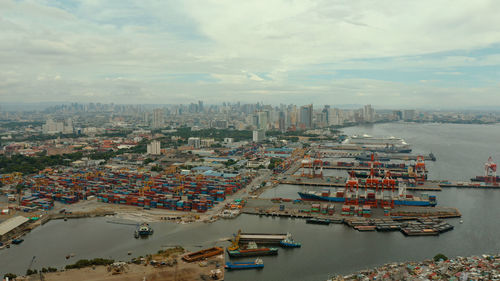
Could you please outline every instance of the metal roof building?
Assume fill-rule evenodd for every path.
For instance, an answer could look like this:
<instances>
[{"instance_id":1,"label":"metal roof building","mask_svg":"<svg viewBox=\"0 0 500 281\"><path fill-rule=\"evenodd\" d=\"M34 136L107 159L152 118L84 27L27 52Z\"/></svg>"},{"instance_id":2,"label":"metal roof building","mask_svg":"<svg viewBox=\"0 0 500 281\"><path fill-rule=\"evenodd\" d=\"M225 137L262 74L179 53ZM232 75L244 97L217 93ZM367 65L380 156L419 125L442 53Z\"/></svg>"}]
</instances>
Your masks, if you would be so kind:
<instances>
[{"instance_id":1,"label":"metal roof building","mask_svg":"<svg viewBox=\"0 0 500 281\"><path fill-rule=\"evenodd\" d=\"M16 229L29 221L29 219L25 217L20 216L16 216L5 221L0 224L0 240L4 239L8 233L9 234L11 231L16 230Z\"/></svg>"}]
</instances>

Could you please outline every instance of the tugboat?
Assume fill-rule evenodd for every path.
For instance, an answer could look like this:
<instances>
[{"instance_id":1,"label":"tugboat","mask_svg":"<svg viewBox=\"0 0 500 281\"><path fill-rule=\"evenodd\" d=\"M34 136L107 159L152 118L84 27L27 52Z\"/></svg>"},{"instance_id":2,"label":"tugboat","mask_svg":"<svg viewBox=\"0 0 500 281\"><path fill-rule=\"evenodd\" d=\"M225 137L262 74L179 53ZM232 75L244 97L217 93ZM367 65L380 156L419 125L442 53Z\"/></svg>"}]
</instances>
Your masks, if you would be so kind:
<instances>
[{"instance_id":1,"label":"tugboat","mask_svg":"<svg viewBox=\"0 0 500 281\"><path fill-rule=\"evenodd\" d=\"M153 234L153 230L150 225L146 223L143 223L139 225L135 231L134 236L136 238L142 237L146 237Z\"/></svg>"},{"instance_id":2,"label":"tugboat","mask_svg":"<svg viewBox=\"0 0 500 281\"><path fill-rule=\"evenodd\" d=\"M287 238L279 242L282 247L289 248L299 248L301 247L301 243L297 242L290 238Z\"/></svg>"},{"instance_id":3,"label":"tugboat","mask_svg":"<svg viewBox=\"0 0 500 281\"><path fill-rule=\"evenodd\" d=\"M286 238L280 241L280 246L281 246L285 248L297 248L301 247L301 243L297 242L293 240L291 234L289 233L288 232Z\"/></svg>"},{"instance_id":4,"label":"tugboat","mask_svg":"<svg viewBox=\"0 0 500 281\"><path fill-rule=\"evenodd\" d=\"M255 268L259 269L264 267L264 263L263 263L262 259L258 258L253 262L226 262L225 267L225 268L229 270L240 269L251 269Z\"/></svg>"}]
</instances>

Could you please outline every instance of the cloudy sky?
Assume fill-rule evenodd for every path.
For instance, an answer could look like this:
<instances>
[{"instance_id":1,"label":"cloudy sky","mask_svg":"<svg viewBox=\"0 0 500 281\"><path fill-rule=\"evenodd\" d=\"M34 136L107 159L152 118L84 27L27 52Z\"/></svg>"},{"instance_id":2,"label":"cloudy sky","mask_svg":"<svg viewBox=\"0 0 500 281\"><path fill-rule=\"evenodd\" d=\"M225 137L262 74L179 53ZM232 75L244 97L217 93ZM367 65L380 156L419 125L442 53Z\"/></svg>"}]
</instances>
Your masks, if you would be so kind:
<instances>
[{"instance_id":1,"label":"cloudy sky","mask_svg":"<svg viewBox=\"0 0 500 281\"><path fill-rule=\"evenodd\" d=\"M0 102L31 102L58 101L137 103L185 103L203 100L207 103L229 101L306 104L372 104L383 107L455 107L492 105L500 107L500 1L465 0L375 1L370 0L280 1L199 1L97 0L75 1L70 0L22 1L0 0Z\"/></svg>"}]
</instances>

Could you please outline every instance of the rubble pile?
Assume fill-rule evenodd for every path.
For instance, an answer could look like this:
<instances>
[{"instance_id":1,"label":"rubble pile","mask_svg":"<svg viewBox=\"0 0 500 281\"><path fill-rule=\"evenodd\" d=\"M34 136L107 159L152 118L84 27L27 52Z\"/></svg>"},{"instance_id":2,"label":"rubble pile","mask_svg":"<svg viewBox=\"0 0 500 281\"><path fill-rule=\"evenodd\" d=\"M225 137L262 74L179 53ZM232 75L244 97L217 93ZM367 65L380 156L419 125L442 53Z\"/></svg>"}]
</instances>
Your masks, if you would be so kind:
<instances>
[{"instance_id":1,"label":"rubble pile","mask_svg":"<svg viewBox=\"0 0 500 281\"><path fill-rule=\"evenodd\" d=\"M431 260L426 260L422 262L415 262L393 263L389 264L370 270L364 270L357 273L344 276L335 276L327 281L354 280L365 281L372 280L428 280L454 280L458 281L479 280L500 280L500 255L481 255L483 256L461 257L457 257L452 259L435 261Z\"/></svg>"}]
</instances>

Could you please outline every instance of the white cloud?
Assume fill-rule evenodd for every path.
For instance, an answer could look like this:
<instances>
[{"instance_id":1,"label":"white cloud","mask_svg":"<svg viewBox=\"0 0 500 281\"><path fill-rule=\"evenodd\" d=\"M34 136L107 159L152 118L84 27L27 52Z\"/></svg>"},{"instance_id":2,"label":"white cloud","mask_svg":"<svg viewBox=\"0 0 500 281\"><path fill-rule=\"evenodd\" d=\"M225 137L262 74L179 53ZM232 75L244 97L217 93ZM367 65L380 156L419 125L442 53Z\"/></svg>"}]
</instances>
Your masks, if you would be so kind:
<instances>
[{"instance_id":1,"label":"white cloud","mask_svg":"<svg viewBox=\"0 0 500 281\"><path fill-rule=\"evenodd\" d=\"M67 10L51 6L56 2L2 0L0 6L0 69L15 68L16 76L0 77L0 98L5 101L82 100L100 99L104 102L184 102L201 98L219 101L228 99L254 101L263 97L274 102L316 102L349 103L362 93L359 101L384 104L425 103L434 97L429 92L465 97L470 89L470 94L493 97L498 91L497 81L478 89L474 87L451 88L437 85L436 79L415 79L415 83L393 83L358 77L334 77L341 70L390 70L396 73L404 69L425 70L434 75L463 77L454 67L480 67L500 65L500 54L475 55L466 53L427 56L431 53L482 49L500 44L500 17L496 14L500 7L499 1L356 1L324 0L288 1L282 0L260 1L188 1L170 3L166 1L83 1ZM215 81L165 79L170 75L194 76L201 73ZM332 75L331 79L304 81L298 78L307 75ZM466 102L463 98L452 98L442 104Z\"/></svg>"}]
</instances>

